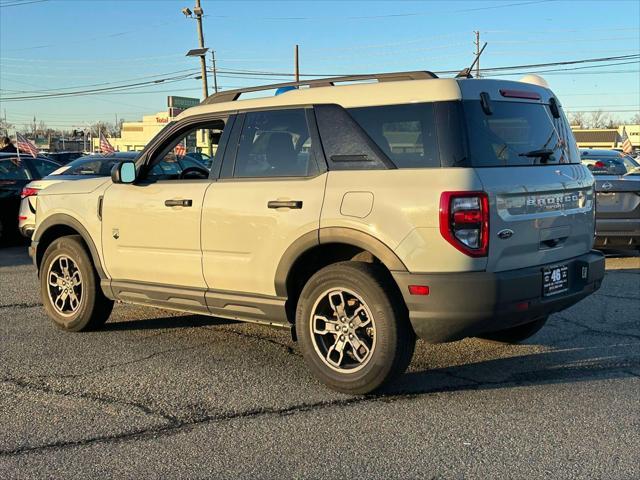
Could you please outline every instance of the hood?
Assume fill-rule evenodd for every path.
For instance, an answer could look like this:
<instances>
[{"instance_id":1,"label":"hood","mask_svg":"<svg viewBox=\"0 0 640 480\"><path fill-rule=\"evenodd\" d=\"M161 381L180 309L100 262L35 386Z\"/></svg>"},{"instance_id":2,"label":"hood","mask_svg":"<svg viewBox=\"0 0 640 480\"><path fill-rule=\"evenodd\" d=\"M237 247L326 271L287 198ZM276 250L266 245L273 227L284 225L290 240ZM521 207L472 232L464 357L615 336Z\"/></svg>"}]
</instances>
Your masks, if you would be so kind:
<instances>
[{"instance_id":1,"label":"hood","mask_svg":"<svg viewBox=\"0 0 640 480\"><path fill-rule=\"evenodd\" d=\"M85 177L73 176L74 178L65 178L65 176L57 176L53 178L49 177L42 180L48 183L42 187L46 189L39 194L42 195L77 194L90 193L106 183L111 182L111 177L93 177L87 178Z\"/></svg>"}]
</instances>

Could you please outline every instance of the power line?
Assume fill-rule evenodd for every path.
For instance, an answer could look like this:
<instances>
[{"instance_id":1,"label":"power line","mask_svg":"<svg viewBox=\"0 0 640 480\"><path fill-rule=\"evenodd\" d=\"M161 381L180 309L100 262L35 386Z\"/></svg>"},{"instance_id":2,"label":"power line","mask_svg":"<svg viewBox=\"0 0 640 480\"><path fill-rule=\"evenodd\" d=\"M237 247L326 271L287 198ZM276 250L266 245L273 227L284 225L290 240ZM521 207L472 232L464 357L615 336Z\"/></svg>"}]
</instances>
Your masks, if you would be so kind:
<instances>
[{"instance_id":1,"label":"power line","mask_svg":"<svg viewBox=\"0 0 640 480\"><path fill-rule=\"evenodd\" d=\"M36 3L40 3L45 2L50 0L27 0L25 1L17 1L13 3L0 3L0 8L4 8L11 7L26 5Z\"/></svg>"},{"instance_id":2,"label":"power line","mask_svg":"<svg viewBox=\"0 0 640 480\"><path fill-rule=\"evenodd\" d=\"M551 69L543 71L550 74L585 68L598 68L602 66L622 65L636 62L623 60L636 60L640 58L640 53L631 55L625 55L575 60L522 65L517 65L485 68L480 71L484 73L491 73L495 76L500 76L500 72L510 72L505 75L516 75L518 70L560 66L607 62L622 60L622 62L599 65L593 65L586 67L575 67L571 69ZM195 78L193 72L172 77L160 78L143 82L84 90L63 92L59 91L36 95L23 95L0 98L3 101L14 101L87 95L111 91L128 90L161 83L171 83ZM220 77L253 79L257 77L288 80L294 74L287 72L271 72L251 70L218 69ZM346 74L300 74L305 77L337 76ZM457 70L435 72L442 74L448 74L457 73Z\"/></svg>"}]
</instances>

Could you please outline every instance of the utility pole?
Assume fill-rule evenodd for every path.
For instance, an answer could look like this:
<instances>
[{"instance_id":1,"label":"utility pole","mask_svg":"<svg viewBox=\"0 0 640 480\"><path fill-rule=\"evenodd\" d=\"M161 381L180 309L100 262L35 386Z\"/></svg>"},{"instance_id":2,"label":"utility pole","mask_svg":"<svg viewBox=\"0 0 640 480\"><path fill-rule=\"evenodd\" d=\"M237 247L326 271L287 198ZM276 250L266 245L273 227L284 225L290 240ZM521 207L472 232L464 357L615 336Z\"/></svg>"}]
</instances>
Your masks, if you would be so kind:
<instances>
[{"instance_id":1,"label":"utility pole","mask_svg":"<svg viewBox=\"0 0 640 480\"><path fill-rule=\"evenodd\" d=\"M213 50L211 51L212 59L212 66L214 82L214 92L218 94L217 74L215 58L215 51Z\"/></svg>"},{"instance_id":2,"label":"utility pole","mask_svg":"<svg viewBox=\"0 0 640 480\"><path fill-rule=\"evenodd\" d=\"M202 19L203 11L200 0L195 0L195 5L194 12L197 24L199 47L204 49L204 40L202 24ZM206 99L208 96L208 87L206 67L206 59L204 55L200 55L201 67L201 72L203 83L203 99Z\"/></svg>"},{"instance_id":3,"label":"utility pole","mask_svg":"<svg viewBox=\"0 0 640 480\"><path fill-rule=\"evenodd\" d=\"M476 78L480 78L480 31L474 31L475 35L475 42L476 50L475 54L477 59L476 64Z\"/></svg>"},{"instance_id":4,"label":"utility pole","mask_svg":"<svg viewBox=\"0 0 640 480\"><path fill-rule=\"evenodd\" d=\"M295 45L294 54L294 61L295 77L295 81L298 82L300 81L299 74L299 45L297 44Z\"/></svg>"}]
</instances>

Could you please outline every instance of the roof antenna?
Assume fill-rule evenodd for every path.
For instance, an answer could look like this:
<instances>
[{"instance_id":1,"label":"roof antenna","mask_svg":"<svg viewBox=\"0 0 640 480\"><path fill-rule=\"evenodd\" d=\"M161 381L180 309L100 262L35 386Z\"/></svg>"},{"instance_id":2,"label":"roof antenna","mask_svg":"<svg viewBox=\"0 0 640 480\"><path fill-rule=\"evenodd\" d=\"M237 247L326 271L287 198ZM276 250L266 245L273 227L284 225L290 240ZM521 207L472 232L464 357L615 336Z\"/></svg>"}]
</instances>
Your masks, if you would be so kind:
<instances>
[{"instance_id":1,"label":"roof antenna","mask_svg":"<svg viewBox=\"0 0 640 480\"><path fill-rule=\"evenodd\" d=\"M469 67L462 70L457 74L455 78L474 78L471 74L471 72L478 61L479 61L480 57L484 50L487 45L486 41L483 46L477 54L473 62Z\"/></svg>"}]
</instances>

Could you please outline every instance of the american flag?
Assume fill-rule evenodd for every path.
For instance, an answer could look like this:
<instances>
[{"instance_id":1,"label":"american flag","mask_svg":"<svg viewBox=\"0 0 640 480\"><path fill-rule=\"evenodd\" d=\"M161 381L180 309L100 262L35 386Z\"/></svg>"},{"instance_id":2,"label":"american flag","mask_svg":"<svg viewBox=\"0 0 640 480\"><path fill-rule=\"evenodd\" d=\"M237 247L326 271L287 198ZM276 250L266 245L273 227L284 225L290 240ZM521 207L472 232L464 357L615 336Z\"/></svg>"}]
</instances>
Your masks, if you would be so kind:
<instances>
[{"instance_id":1,"label":"american flag","mask_svg":"<svg viewBox=\"0 0 640 480\"><path fill-rule=\"evenodd\" d=\"M99 135L100 143L100 149L101 153L109 155L115 153L115 149L114 148L110 143L104 136L102 132L101 131Z\"/></svg>"},{"instance_id":2,"label":"american flag","mask_svg":"<svg viewBox=\"0 0 640 480\"><path fill-rule=\"evenodd\" d=\"M180 142L179 144L175 146L174 151L177 156L185 156L187 152L186 146L185 146L183 142Z\"/></svg>"},{"instance_id":3,"label":"american flag","mask_svg":"<svg viewBox=\"0 0 640 480\"><path fill-rule=\"evenodd\" d=\"M625 127L623 127L622 140L622 149L623 153L628 154L632 152L633 150L633 146L629 138Z\"/></svg>"},{"instance_id":4,"label":"american flag","mask_svg":"<svg viewBox=\"0 0 640 480\"><path fill-rule=\"evenodd\" d=\"M22 151L30 154L33 158L37 158L38 151L37 147L22 135L20 133L16 132L17 147L19 151Z\"/></svg>"}]
</instances>

